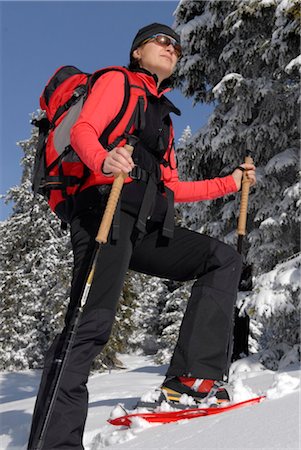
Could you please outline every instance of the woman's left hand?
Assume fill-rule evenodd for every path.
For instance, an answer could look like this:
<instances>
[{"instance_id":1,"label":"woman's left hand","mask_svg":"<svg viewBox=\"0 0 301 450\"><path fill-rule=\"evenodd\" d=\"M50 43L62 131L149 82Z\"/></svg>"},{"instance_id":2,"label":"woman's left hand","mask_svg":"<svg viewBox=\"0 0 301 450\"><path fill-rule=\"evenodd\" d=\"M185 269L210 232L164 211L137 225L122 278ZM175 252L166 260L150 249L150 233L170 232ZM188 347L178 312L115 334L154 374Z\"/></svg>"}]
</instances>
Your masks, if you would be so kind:
<instances>
[{"instance_id":1,"label":"woman's left hand","mask_svg":"<svg viewBox=\"0 0 301 450\"><path fill-rule=\"evenodd\" d=\"M233 171L232 175L236 184L238 192L241 188L241 184L244 173L251 187L252 185L253 187L256 183L256 169L254 165L248 163L244 163L239 166L245 170L238 169L238 168Z\"/></svg>"}]
</instances>

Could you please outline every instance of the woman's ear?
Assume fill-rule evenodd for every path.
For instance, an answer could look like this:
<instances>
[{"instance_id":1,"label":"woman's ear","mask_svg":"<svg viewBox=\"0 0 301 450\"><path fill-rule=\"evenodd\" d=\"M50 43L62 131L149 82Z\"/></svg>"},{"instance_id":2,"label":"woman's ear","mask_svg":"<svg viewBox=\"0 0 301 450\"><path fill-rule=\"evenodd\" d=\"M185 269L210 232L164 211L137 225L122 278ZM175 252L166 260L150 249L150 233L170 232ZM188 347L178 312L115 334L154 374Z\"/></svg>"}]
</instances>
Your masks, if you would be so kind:
<instances>
[{"instance_id":1,"label":"woman's ear","mask_svg":"<svg viewBox=\"0 0 301 450\"><path fill-rule=\"evenodd\" d=\"M141 59L141 55L140 48L138 48L134 50L132 54L132 55L134 58L135 59L139 61Z\"/></svg>"}]
</instances>

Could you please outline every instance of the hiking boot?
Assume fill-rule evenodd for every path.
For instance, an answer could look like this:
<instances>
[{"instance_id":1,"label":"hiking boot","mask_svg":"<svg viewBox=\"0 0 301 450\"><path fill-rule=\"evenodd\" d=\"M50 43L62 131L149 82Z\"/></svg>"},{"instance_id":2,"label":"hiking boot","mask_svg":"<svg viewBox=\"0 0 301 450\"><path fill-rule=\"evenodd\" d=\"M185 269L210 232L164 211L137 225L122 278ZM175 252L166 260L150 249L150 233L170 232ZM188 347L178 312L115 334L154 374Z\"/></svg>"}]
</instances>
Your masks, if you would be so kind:
<instances>
[{"instance_id":1,"label":"hiking boot","mask_svg":"<svg viewBox=\"0 0 301 450\"><path fill-rule=\"evenodd\" d=\"M161 389L168 402L177 403L182 403L181 396L185 394L192 398L196 403L206 402L209 400L214 400L214 403L219 404L230 401L231 399L229 388L224 382L207 379L203 379L184 377L171 377L165 379L161 387Z\"/></svg>"}]
</instances>

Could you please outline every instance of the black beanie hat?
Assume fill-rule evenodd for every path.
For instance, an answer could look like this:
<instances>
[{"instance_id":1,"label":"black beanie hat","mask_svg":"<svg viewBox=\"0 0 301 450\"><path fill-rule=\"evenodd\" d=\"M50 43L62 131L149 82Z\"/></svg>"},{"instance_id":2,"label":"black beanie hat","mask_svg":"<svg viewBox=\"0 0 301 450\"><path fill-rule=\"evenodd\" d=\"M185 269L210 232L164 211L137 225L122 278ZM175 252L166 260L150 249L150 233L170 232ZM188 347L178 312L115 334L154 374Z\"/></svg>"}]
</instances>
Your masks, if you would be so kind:
<instances>
[{"instance_id":1,"label":"black beanie hat","mask_svg":"<svg viewBox=\"0 0 301 450\"><path fill-rule=\"evenodd\" d=\"M130 52L130 56L131 56L134 50L139 47L142 43L142 42L156 34L161 34L159 33L165 34L173 38L180 44L180 37L173 29L166 25L157 23L153 23L140 29L134 39L131 48Z\"/></svg>"}]
</instances>

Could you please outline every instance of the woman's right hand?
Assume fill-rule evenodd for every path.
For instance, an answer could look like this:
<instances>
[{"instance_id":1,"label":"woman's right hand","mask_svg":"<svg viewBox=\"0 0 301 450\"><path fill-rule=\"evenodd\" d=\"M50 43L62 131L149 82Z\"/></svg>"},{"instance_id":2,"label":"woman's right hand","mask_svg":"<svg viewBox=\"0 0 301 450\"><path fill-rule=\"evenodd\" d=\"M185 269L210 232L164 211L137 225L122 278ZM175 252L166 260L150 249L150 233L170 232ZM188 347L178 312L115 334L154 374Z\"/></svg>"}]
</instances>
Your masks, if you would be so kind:
<instances>
[{"instance_id":1,"label":"woman's right hand","mask_svg":"<svg viewBox=\"0 0 301 450\"><path fill-rule=\"evenodd\" d=\"M256 183L256 169L254 165L255 164L246 163L244 163L239 166L243 169L236 168L233 172L232 175L236 184L238 192L241 188L242 180L243 176L243 172L245 173L246 177L250 184L250 186L254 186Z\"/></svg>"},{"instance_id":2,"label":"woman's right hand","mask_svg":"<svg viewBox=\"0 0 301 450\"><path fill-rule=\"evenodd\" d=\"M102 166L102 171L104 175L109 176L116 176L123 172L124 173L129 173L133 169L135 165L129 152L123 147L117 147L107 153L109 154L106 157Z\"/></svg>"}]
</instances>

